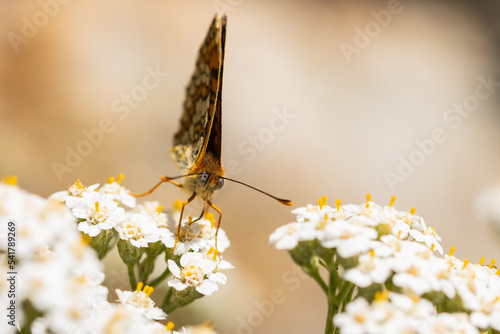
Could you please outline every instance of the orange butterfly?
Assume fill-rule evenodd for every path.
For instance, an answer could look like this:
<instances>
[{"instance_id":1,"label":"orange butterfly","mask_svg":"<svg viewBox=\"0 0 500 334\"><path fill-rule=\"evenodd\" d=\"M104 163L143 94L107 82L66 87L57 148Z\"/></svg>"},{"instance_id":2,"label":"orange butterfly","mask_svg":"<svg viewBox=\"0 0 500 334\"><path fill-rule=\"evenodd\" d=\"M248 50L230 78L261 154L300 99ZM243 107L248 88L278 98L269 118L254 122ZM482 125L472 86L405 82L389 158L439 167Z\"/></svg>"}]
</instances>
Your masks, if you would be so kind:
<instances>
[{"instance_id":1,"label":"orange butterfly","mask_svg":"<svg viewBox=\"0 0 500 334\"><path fill-rule=\"evenodd\" d=\"M171 152L172 158L182 172L182 176L172 177L162 176L160 182L150 190L142 194L132 194L136 196L143 196L151 193L164 182L169 182L193 194L183 203L177 231L176 241L172 251L175 249L178 241L184 209L186 205L198 197L204 201L204 206L200 217L190 223L192 223L202 218L209 206L219 213L219 218L215 238L215 246L217 250L217 236L221 221L222 214L220 209L211 202L214 191L220 189L226 180L242 184L267 195L286 205L293 205L292 201L278 198L258 189L236 180L226 178L224 169L221 164L222 127L222 85L227 16L216 14L213 20L206 37L198 53L195 70L186 89L185 101L179 129L174 138L174 146ZM181 184L173 180L186 176L186 182Z\"/></svg>"}]
</instances>

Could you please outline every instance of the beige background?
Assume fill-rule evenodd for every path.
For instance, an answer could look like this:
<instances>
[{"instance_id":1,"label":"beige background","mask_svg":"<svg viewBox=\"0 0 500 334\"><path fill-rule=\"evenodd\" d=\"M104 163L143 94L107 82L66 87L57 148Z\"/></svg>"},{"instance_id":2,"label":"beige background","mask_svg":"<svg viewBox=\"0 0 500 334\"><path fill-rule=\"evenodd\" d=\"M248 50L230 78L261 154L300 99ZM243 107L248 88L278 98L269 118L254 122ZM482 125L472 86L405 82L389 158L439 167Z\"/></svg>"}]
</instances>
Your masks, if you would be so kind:
<instances>
[{"instance_id":1,"label":"beige background","mask_svg":"<svg viewBox=\"0 0 500 334\"><path fill-rule=\"evenodd\" d=\"M79 177L87 186L124 172L126 187L141 192L155 183L161 174L178 175L168 155L179 119L184 88L192 72L196 53L215 11L214 4L227 3L229 14L224 79L223 162L235 161L242 169L233 177L270 192L294 200L297 208L327 195L331 204L338 197L345 203L361 203L369 191L377 203L385 205L393 194L397 196L396 207L405 211L413 207L443 238L443 248L457 247L455 255L476 262L482 257L498 257L499 240L492 228L476 219L472 203L483 187L496 181L500 172L499 94L497 90L454 130L443 118L446 111L475 92L479 76L498 79L499 11L488 1L467 2L447 1L401 1L389 23L371 38L370 43L348 62L340 47L342 43L354 44L355 30L377 25L370 11L388 10L388 1L267 1L263 0L181 1L72 1L53 10L55 14L15 53L7 34L22 34L23 16L31 21L41 9L38 1L2 2L0 12L0 174L17 174L21 187L44 196L67 187ZM223 225L233 245L224 254L237 268L228 273L229 282L217 293L169 316L178 326L212 320L220 333L322 333L327 304L318 286L296 273L288 254L268 246L268 236L277 227L294 219L290 209L246 188L228 182L213 200L223 211ZM67 144L74 149L85 138L81 131L96 128L103 118L109 118L115 126L80 164L58 179L51 164L55 161L65 164ZM141 84L148 65L169 73L162 83L122 120L111 109L112 102ZM408 159L418 148L415 142L430 138L435 129L442 129L446 139L392 191L383 173L397 171L401 156ZM296 116L252 158L238 147L249 144L249 136L267 135L275 109ZM147 199L158 200L168 208L175 199L187 197L173 186L164 186ZM110 285L123 287L123 273L114 269L120 261L110 256L107 260ZM249 322L253 327L237 331L240 321ZM256 304L268 306L262 312ZM269 306L271 298L280 303ZM162 297L161 290L152 295Z\"/></svg>"}]
</instances>

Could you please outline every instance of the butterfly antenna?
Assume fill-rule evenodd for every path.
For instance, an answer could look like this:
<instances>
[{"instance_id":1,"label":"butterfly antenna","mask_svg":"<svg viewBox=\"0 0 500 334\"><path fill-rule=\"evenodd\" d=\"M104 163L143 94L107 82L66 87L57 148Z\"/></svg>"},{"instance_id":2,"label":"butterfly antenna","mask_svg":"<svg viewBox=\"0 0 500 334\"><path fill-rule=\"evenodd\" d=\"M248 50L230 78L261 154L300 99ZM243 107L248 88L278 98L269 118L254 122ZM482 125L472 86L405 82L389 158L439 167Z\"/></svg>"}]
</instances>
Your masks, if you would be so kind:
<instances>
[{"instance_id":1,"label":"butterfly antenna","mask_svg":"<svg viewBox=\"0 0 500 334\"><path fill-rule=\"evenodd\" d=\"M130 192L129 194L135 197L142 197L152 193L155 190L163 183L165 182L169 182L177 186L178 187L182 188L182 184L179 183L174 181L173 180L189 176L196 175L197 175L197 173L193 173L191 174L187 174L174 177L161 176L161 181L148 191L143 193L135 194L137 193L132 193Z\"/></svg>"},{"instance_id":2,"label":"butterfly antenna","mask_svg":"<svg viewBox=\"0 0 500 334\"><path fill-rule=\"evenodd\" d=\"M264 191L245 183L234 179L226 178L228 177L223 177L223 179L237 183L248 187L252 189L270 197L276 200L285 205L291 206L293 205L293 201L285 199L282 199L272 195Z\"/></svg>"}]
</instances>

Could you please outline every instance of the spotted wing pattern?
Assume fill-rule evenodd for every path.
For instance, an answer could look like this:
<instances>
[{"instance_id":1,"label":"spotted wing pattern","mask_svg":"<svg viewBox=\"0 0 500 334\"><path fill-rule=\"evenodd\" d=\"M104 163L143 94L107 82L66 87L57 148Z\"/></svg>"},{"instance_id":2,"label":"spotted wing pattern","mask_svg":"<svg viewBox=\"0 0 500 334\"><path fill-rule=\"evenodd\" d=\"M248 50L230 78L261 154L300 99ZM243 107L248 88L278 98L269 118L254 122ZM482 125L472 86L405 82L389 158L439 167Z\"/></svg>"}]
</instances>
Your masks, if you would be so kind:
<instances>
[{"instance_id":1,"label":"spotted wing pattern","mask_svg":"<svg viewBox=\"0 0 500 334\"><path fill-rule=\"evenodd\" d=\"M221 57L220 72L219 87L217 92L217 96L213 122L207 146L206 151L211 153L216 160L221 164L222 133L222 87L223 79L224 57L225 53L226 23L226 17L225 14L222 18L221 41Z\"/></svg>"},{"instance_id":2,"label":"spotted wing pattern","mask_svg":"<svg viewBox=\"0 0 500 334\"><path fill-rule=\"evenodd\" d=\"M226 24L226 15L221 16L215 15L204 42L200 47L194 72L186 89L184 105L179 129L174 138L174 146L171 153L174 161L183 173L187 171L194 165L202 161L208 146L210 151L220 160L221 140L221 107L222 73ZM214 122L219 124L213 129ZM218 136L213 135L218 131Z\"/></svg>"}]
</instances>

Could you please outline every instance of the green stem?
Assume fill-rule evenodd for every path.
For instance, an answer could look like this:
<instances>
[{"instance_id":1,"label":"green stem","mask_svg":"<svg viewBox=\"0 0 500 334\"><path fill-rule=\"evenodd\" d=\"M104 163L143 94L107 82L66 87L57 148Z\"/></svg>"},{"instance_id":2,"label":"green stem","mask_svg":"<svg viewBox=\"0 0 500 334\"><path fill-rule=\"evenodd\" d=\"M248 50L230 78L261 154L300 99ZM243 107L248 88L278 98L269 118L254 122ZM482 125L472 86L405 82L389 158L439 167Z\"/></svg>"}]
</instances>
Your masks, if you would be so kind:
<instances>
[{"instance_id":1,"label":"green stem","mask_svg":"<svg viewBox=\"0 0 500 334\"><path fill-rule=\"evenodd\" d=\"M129 279L131 286L131 290L135 290L137 286L137 281L135 275L134 268L135 264L127 264L128 273Z\"/></svg>"},{"instance_id":2,"label":"green stem","mask_svg":"<svg viewBox=\"0 0 500 334\"><path fill-rule=\"evenodd\" d=\"M161 307L163 309L167 308L166 307L169 303L173 293L173 288L169 288L169 289L166 295L163 303Z\"/></svg>"},{"instance_id":3,"label":"green stem","mask_svg":"<svg viewBox=\"0 0 500 334\"><path fill-rule=\"evenodd\" d=\"M166 298L162 308L165 313L169 314L176 309L187 305L200 298L204 296L204 295L196 291L194 287L190 287L186 289L181 291L173 290L175 289L171 288ZM175 297L172 299L171 297Z\"/></svg>"},{"instance_id":4,"label":"green stem","mask_svg":"<svg viewBox=\"0 0 500 334\"><path fill-rule=\"evenodd\" d=\"M346 293L344 298L341 301L341 312L344 312L345 310L346 305L352 300L352 296L356 287L354 284L350 283L349 284L350 286L347 293Z\"/></svg>"},{"instance_id":5,"label":"green stem","mask_svg":"<svg viewBox=\"0 0 500 334\"><path fill-rule=\"evenodd\" d=\"M142 281L145 285L154 267L154 262L155 258L152 258L149 256L148 255L142 264L138 267L141 269L140 276L141 281Z\"/></svg>"},{"instance_id":6,"label":"green stem","mask_svg":"<svg viewBox=\"0 0 500 334\"><path fill-rule=\"evenodd\" d=\"M328 306L328 310L325 329L325 334L329 334L338 333L339 330L335 327L333 320L334 315L338 313L338 310L344 298L349 290L351 283L343 281L340 277L337 268L337 263L333 258L329 261L327 261L327 268L329 272L329 283L327 295ZM336 294L337 290L339 292Z\"/></svg>"},{"instance_id":7,"label":"green stem","mask_svg":"<svg viewBox=\"0 0 500 334\"><path fill-rule=\"evenodd\" d=\"M325 294L329 294L328 293L329 288L328 287L321 277L318 270L314 268L308 267L304 267L306 268L303 268L306 273L316 281L321 288Z\"/></svg>"},{"instance_id":8,"label":"green stem","mask_svg":"<svg viewBox=\"0 0 500 334\"><path fill-rule=\"evenodd\" d=\"M163 273L159 276L151 281L148 285L154 287L163 281L170 273L169 268L168 270L168 266Z\"/></svg>"},{"instance_id":9,"label":"green stem","mask_svg":"<svg viewBox=\"0 0 500 334\"><path fill-rule=\"evenodd\" d=\"M330 275L330 287L333 288L334 286L333 292L335 292L337 287L340 286L343 280L341 279L337 269L339 267L338 266L335 259L333 257L327 264L327 269Z\"/></svg>"},{"instance_id":10,"label":"green stem","mask_svg":"<svg viewBox=\"0 0 500 334\"><path fill-rule=\"evenodd\" d=\"M115 247L119 240L120 239L117 233L113 233L113 235L109 243L108 247L108 251L109 251L114 247Z\"/></svg>"},{"instance_id":11,"label":"green stem","mask_svg":"<svg viewBox=\"0 0 500 334\"><path fill-rule=\"evenodd\" d=\"M351 301L349 300L345 300L349 293L350 291L351 295L354 289L354 284L351 283L347 281L344 281L341 286L338 294L337 297L339 304L343 303L347 303Z\"/></svg>"},{"instance_id":12,"label":"green stem","mask_svg":"<svg viewBox=\"0 0 500 334\"><path fill-rule=\"evenodd\" d=\"M329 296L327 297L328 303L328 310L325 329L325 334L333 334L336 329L333 323L333 317L337 311L337 307L334 296Z\"/></svg>"}]
</instances>

